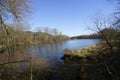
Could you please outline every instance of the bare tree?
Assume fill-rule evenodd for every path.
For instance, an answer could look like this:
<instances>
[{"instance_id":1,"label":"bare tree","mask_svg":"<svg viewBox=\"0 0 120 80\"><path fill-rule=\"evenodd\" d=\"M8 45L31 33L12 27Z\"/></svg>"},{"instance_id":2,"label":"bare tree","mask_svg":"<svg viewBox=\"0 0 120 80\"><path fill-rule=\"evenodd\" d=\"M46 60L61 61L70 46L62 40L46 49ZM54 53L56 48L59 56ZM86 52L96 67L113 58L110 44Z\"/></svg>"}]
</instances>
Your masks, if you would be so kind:
<instances>
[{"instance_id":1,"label":"bare tree","mask_svg":"<svg viewBox=\"0 0 120 80\"><path fill-rule=\"evenodd\" d=\"M113 34L111 30L112 30L112 27L110 23L109 25L109 21L108 23L106 19L104 16L100 15L94 15L96 16L92 18L93 23L93 27L91 29L89 26L89 29L94 31L98 33L100 34L98 35L102 35L101 36L106 42L110 48L111 50L113 48L112 43L111 45L110 40L111 34ZM105 33L107 32L103 30L107 30L105 29L109 29L110 32L109 33Z\"/></svg>"},{"instance_id":2,"label":"bare tree","mask_svg":"<svg viewBox=\"0 0 120 80\"><path fill-rule=\"evenodd\" d=\"M0 0L0 16L4 21L7 17L8 20L10 16L11 17L14 19L15 19L19 20L23 18L23 14L24 16L29 10L29 3L28 5L29 1L30 0Z\"/></svg>"},{"instance_id":3,"label":"bare tree","mask_svg":"<svg viewBox=\"0 0 120 80\"><path fill-rule=\"evenodd\" d=\"M29 0L0 0L0 29L2 36L1 35L2 39L1 37L1 43L0 45L4 46L7 50L8 51L8 55L7 59L8 58L7 62L9 65L10 63L12 67L14 70L14 71L12 70L13 71L9 71L10 69L9 70L4 67L2 67L6 69L4 70L10 72L8 73L10 74L15 72L15 67L13 63L12 65L11 62L12 60L11 59L12 55L14 52L11 53L11 52L14 48L16 44L17 40L19 40L15 30L14 29L13 27L12 29L13 25L12 27L9 25L7 25L7 21L12 22L10 23L15 23L20 22L24 20L24 15L26 15L29 11ZM1 61L2 65L6 65L5 64L6 61L3 61L2 63ZM17 75L13 75L13 76L10 77L12 78L16 76ZM6 78L4 79L9 79L7 78L8 76L6 75L5 74ZM19 62L20 61L16 62L19 63ZM2 74L1 72L0 74ZM9 69L9 66L8 67Z\"/></svg>"},{"instance_id":4,"label":"bare tree","mask_svg":"<svg viewBox=\"0 0 120 80\"><path fill-rule=\"evenodd\" d=\"M8 20L11 21L13 18L13 20L18 21L23 20L23 16L29 11L29 3L28 5L29 0L0 0L0 28L2 32L3 37L2 35L2 37L3 41L2 39L3 42L1 43L5 43L6 47L9 47L10 43L12 39L9 39L12 37L14 36L10 36L11 33L9 29L8 28L9 26L4 22ZM4 39L6 39L6 43L5 40ZM8 50L9 52L9 49ZM10 55L9 56L10 58Z\"/></svg>"}]
</instances>

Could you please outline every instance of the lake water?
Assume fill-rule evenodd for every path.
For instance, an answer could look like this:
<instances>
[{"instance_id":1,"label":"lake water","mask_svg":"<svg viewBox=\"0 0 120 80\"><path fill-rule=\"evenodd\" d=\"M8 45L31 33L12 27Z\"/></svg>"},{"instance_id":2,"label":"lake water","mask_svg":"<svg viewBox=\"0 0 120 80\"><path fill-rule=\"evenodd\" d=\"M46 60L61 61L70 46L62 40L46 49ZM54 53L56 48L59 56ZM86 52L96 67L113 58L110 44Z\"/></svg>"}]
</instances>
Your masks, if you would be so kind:
<instances>
[{"instance_id":1,"label":"lake water","mask_svg":"<svg viewBox=\"0 0 120 80\"><path fill-rule=\"evenodd\" d=\"M82 49L82 48L97 44L98 43L101 41L97 39L80 39L78 40L69 40L65 41L52 44L48 44L36 45L32 45L28 47L25 51L25 54L26 52L27 56L31 56L35 58L39 58L40 57L47 60L56 60L60 61L62 56L64 55L64 51L67 47L68 48L72 50Z\"/></svg>"}]
</instances>

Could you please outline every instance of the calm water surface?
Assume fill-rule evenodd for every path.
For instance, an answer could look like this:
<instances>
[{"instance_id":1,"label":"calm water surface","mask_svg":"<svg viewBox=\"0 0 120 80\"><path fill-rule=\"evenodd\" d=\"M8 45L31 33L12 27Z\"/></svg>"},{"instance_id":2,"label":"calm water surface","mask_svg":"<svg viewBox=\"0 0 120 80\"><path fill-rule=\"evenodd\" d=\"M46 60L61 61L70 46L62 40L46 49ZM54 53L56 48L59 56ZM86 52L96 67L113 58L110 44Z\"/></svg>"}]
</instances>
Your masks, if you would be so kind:
<instances>
[{"instance_id":1,"label":"calm water surface","mask_svg":"<svg viewBox=\"0 0 120 80\"><path fill-rule=\"evenodd\" d=\"M97 44L98 43L101 41L97 39L80 39L78 40L69 40L57 43L51 44L47 44L37 45L33 45L29 46L25 52L27 55L27 56L31 56L35 58L39 58L40 57L47 60L61 60L61 58L64 54L64 50L67 48L71 49L72 50L82 49L82 48Z\"/></svg>"}]
</instances>

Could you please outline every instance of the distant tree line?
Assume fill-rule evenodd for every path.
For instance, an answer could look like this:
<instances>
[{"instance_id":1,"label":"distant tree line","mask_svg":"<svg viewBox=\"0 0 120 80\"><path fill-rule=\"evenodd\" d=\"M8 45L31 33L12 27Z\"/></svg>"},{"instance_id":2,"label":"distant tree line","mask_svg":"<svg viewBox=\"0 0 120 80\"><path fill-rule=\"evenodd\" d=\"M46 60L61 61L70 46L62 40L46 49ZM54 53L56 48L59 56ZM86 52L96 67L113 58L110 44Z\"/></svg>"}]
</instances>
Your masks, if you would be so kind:
<instances>
[{"instance_id":1,"label":"distant tree line","mask_svg":"<svg viewBox=\"0 0 120 80\"><path fill-rule=\"evenodd\" d=\"M15 25L7 25L7 28L6 26L7 32L10 34L6 37L4 32L3 32L1 28L0 33L0 45L4 45L8 39L9 41L9 46L20 45L25 45L37 43L37 44L40 43L38 44L43 43L50 43L57 42L69 39L69 37L64 35L61 35L63 34L56 29L57 28L51 29L47 27L43 28L43 30L41 29L37 29L37 31L35 32L29 31L29 27L25 27L27 26L23 24L19 24Z\"/></svg>"},{"instance_id":2,"label":"distant tree line","mask_svg":"<svg viewBox=\"0 0 120 80\"><path fill-rule=\"evenodd\" d=\"M71 39L104 39L102 34L101 33L101 32L104 33L105 36L109 39L115 39L119 37L120 37L119 34L119 30L117 29L112 28L108 27L108 28L101 29L101 30L95 33L89 35L85 35L75 36L71 37Z\"/></svg>"},{"instance_id":3,"label":"distant tree line","mask_svg":"<svg viewBox=\"0 0 120 80\"><path fill-rule=\"evenodd\" d=\"M102 37L100 35L96 34L93 34L89 35L84 35L71 37L71 39L100 39Z\"/></svg>"}]
</instances>

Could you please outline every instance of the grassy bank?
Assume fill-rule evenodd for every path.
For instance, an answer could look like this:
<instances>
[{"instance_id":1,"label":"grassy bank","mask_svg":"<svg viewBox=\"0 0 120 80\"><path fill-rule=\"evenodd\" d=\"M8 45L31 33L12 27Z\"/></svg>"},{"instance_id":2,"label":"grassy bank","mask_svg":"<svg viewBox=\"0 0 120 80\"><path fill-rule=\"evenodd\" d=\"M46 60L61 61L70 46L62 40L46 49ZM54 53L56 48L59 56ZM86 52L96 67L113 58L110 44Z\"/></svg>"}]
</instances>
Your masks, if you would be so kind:
<instances>
[{"instance_id":1,"label":"grassy bank","mask_svg":"<svg viewBox=\"0 0 120 80\"><path fill-rule=\"evenodd\" d=\"M113 58L118 56L120 52L119 47L118 46L114 46L111 51L111 48L107 46L105 42L102 42L96 45L90 46L79 50L75 50L65 49L64 53L64 57L63 55L62 59L67 61L68 60L72 61L77 60L75 61L80 61L80 59L83 60L83 59L89 61L101 61L102 59L102 61L106 58L104 57L109 58L107 57L111 58L110 57L112 58L113 56Z\"/></svg>"}]
</instances>

